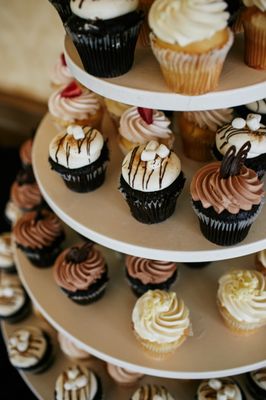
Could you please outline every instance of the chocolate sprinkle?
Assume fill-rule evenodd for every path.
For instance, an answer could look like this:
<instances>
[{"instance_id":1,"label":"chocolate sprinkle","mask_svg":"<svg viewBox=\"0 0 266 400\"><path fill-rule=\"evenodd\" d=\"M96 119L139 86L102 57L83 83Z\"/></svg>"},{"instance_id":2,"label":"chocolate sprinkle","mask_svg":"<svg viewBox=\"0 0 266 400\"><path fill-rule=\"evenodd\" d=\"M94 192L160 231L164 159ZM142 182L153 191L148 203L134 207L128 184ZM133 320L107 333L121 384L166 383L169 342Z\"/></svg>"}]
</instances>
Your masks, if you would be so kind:
<instances>
[{"instance_id":1,"label":"chocolate sprinkle","mask_svg":"<svg viewBox=\"0 0 266 400\"><path fill-rule=\"evenodd\" d=\"M76 246L73 246L69 251L66 256L66 261L68 262L72 262L76 264L80 263L86 260L93 244L92 242L86 242L85 244L80 247Z\"/></svg>"},{"instance_id":2,"label":"chocolate sprinkle","mask_svg":"<svg viewBox=\"0 0 266 400\"><path fill-rule=\"evenodd\" d=\"M251 145L250 141L245 142L242 146L237 153L236 148L234 145L229 148L225 154L222 161L220 169L220 173L219 175L221 179L226 179L230 176L235 176L240 174L241 169L244 164L251 146Z\"/></svg>"}]
</instances>

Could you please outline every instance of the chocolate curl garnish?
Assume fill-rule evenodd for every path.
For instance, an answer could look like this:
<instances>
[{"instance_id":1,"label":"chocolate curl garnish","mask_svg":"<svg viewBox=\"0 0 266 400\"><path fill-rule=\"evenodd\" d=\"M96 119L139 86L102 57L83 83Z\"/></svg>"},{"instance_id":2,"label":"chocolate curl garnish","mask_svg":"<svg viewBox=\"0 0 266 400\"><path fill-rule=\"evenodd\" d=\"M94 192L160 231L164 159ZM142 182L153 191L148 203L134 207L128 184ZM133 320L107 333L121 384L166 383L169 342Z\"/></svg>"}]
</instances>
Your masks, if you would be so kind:
<instances>
[{"instance_id":1,"label":"chocolate curl garnish","mask_svg":"<svg viewBox=\"0 0 266 400\"><path fill-rule=\"evenodd\" d=\"M137 109L139 114L144 121L149 125L153 123L153 110L148 108L146 108L138 107Z\"/></svg>"},{"instance_id":2,"label":"chocolate curl garnish","mask_svg":"<svg viewBox=\"0 0 266 400\"><path fill-rule=\"evenodd\" d=\"M219 173L220 178L225 179L226 179L230 176L235 176L240 174L241 169L244 164L251 146L251 145L250 141L246 141L248 142L244 143L237 153L236 151L236 147L234 145L229 148L225 154L222 161L220 169L220 175Z\"/></svg>"},{"instance_id":3,"label":"chocolate curl garnish","mask_svg":"<svg viewBox=\"0 0 266 400\"><path fill-rule=\"evenodd\" d=\"M63 66L67 66L67 63L66 62L64 53L61 53L60 55L61 63Z\"/></svg>"},{"instance_id":4,"label":"chocolate curl garnish","mask_svg":"<svg viewBox=\"0 0 266 400\"><path fill-rule=\"evenodd\" d=\"M78 84L74 81L72 81L61 91L60 96L66 98L71 98L76 97L82 94L82 90Z\"/></svg>"},{"instance_id":5,"label":"chocolate curl garnish","mask_svg":"<svg viewBox=\"0 0 266 400\"><path fill-rule=\"evenodd\" d=\"M72 247L69 251L66 256L66 261L68 262L72 262L76 264L80 263L86 260L93 244L92 242L85 242L81 247L75 246Z\"/></svg>"}]
</instances>

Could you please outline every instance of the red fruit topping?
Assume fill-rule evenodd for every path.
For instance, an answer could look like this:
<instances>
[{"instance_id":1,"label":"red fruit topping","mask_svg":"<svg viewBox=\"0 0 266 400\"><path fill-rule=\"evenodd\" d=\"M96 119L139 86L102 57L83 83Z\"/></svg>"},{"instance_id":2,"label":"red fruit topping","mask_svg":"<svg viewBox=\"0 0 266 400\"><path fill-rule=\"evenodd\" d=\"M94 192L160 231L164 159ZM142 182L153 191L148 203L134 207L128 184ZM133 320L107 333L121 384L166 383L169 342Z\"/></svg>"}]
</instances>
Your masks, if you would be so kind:
<instances>
[{"instance_id":1,"label":"red fruit topping","mask_svg":"<svg viewBox=\"0 0 266 400\"><path fill-rule=\"evenodd\" d=\"M142 118L147 124L152 124L153 120L153 110L148 108L137 107L139 114Z\"/></svg>"},{"instance_id":2,"label":"red fruit topping","mask_svg":"<svg viewBox=\"0 0 266 400\"><path fill-rule=\"evenodd\" d=\"M61 53L60 55L61 63L63 66L67 66L67 63L66 62L64 53Z\"/></svg>"},{"instance_id":3,"label":"red fruit topping","mask_svg":"<svg viewBox=\"0 0 266 400\"><path fill-rule=\"evenodd\" d=\"M68 86L64 88L64 89L60 94L61 97L68 98L76 97L82 94L82 90L79 86L75 81L72 81Z\"/></svg>"}]
</instances>

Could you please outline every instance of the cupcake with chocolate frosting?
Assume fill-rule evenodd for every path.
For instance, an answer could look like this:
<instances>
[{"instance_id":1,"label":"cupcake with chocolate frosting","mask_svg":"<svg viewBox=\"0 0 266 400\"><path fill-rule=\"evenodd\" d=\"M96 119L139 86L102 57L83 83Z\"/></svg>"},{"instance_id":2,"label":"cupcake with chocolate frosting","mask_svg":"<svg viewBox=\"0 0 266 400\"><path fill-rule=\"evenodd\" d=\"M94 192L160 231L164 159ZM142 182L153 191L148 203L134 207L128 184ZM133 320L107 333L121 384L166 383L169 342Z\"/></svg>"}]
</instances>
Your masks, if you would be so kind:
<instances>
[{"instance_id":1,"label":"cupcake with chocolate frosting","mask_svg":"<svg viewBox=\"0 0 266 400\"><path fill-rule=\"evenodd\" d=\"M253 399L260 400L265 400L266 396L266 368L262 368L257 370L249 372L246 374L247 380L247 387L248 391L252 397Z\"/></svg>"},{"instance_id":2,"label":"cupcake with chocolate frosting","mask_svg":"<svg viewBox=\"0 0 266 400\"><path fill-rule=\"evenodd\" d=\"M105 174L109 157L109 153L107 144L102 135L97 129L87 126L70 125L67 129L57 134L50 143L49 148L49 161L51 168L59 174L68 188L76 192L89 192L94 190L101 186L105 179Z\"/></svg>"},{"instance_id":3,"label":"cupcake with chocolate frosting","mask_svg":"<svg viewBox=\"0 0 266 400\"><path fill-rule=\"evenodd\" d=\"M34 266L41 267L47 267L52 265L55 259L61 250L61 245L65 237L64 229L60 220L54 213L43 208L42 210L29 212L25 214L18 220L13 229L12 233L17 247L22 250Z\"/></svg>"},{"instance_id":4,"label":"cupcake with chocolate frosting","mask_svg":"<svg viewBox=\"0 0 266 400\"><path fill-rule=\"evenodd\" d=\"M246 400L246 397L243 391L239 385L234 379L230 378L221 378L215 379L205 380L201 382L197 390L196 400L206 400L210 399L217 400Z\"/></svg>"},{"instance_id":5,"label":"cupcake with chocolate frosting","mask_svg":"<svg viewBox=\"0 0 266 400\"><path fill-rule=\"evenodd\" d=\"M143 376L143 374L136 372L108 363L106 364L107 370L107 371L110 376L119 386L128 387L134 386Z\"/></svg>"},{"instance_id":6,"label":"cupcake with chocolate frosting","mask_svg":"<svg viewBox=\"0 0 266 400\"><path fill-rule=\"evenodd\" d=\"M14 253L12 248L11 233L9 232L5 232L0 234L0 270L1 270L8 273L12 273L16 272L16 268L14 258Z\"/></svg>"},{"instance_id":7,"label":"cupcake with chocolate frosting","mask_svg":"<svg viewBox=\"0 0 266 400\"><path fill-rule=\"evenodd\" d=\"M165 400L175 400L174 398L164 386L161 386L153 384L145 384L137 389L132 395L129 400L158 400L156 399Z\"/></svg>"},{"instance_id":8,"label":"cupcake with chocolate frosting","mask_svg":"<svg viewBox=\"0 0 266 400\"><path fill-rule=\"evenodd\" d=\"M237 153L235 146L230 147L224 157L222 162L214 162L206 165L196 172L191 182L190 189L192 198L193 208L199 220L201 232L210 241L217 244L226 246L236 244L242 241L247 235L251 226L259 214L262 208L264 195L263 184L258 178L256 172L246 167L244 163L251 146L250 142L246 142Z\"/></svg>"},{"instance_id":9,"label":"cupcake with chocolate frosting","mask_svg":"<svg viewBox=\"0 0 266 400\"><path fill-rule=\"evenodd\" d=\"M169 290L171 286L176 280L178 271L177 266L175 262L165 261L159 261L127 255L125 262L126 268L126 277L129 284L133 292L136 296L140 296L149 290L159 289L162 290Z\"/></svg>"},{"instance_id":10,"label":"cupcake with chocolate frosting","mask_svg":"<svg viewBox=\"0 0 266 400\"><path fill-rule=\"evenodd\" d=\"M10 199L12 203L14 203L22 212L36 210L42 206L44 202L39 187L31 170L27 169L28 170L21 170L18 174L16 178L11 187L10 194Z\"/></svg>"},{"instance_id":11,"label":"cupcake with chocolate frosting","mask_svg":"<svg viewBox=\"0 0 266 400\"><path fill-rule=\"evenodd\" d=\"M176 201L184 186L185 178L181 168L181 163L177 155L166 146L155 141L151 141L147 143L136 147L125 156L122 165L122 173L120 179L120 190L128 204L133 217L140 222L149 224L162 222L173 214L176 205Z\"/></svg>"},{"instance_id":12,"label":"cupcake with chocolate frosting","mask_svg":"<svg viewBox=\"0 0 266 400\"><path fill-rule=\"evenodd\" d=\"M118 0L112 3L112 8L109 0L86 0L80 1L70 0L70 5L73 15L68 20L66 24L66 29L74 44L79 54L84 67L87 72L98 77L113 77L121 75L125 73L131 68L134 58L134 53L138 35L143 18L143 13L138 8L138 0Z\"/></svg>"},{"instance_id":13,"label":"cupcake with chocolate frosting","mask_svg":"<svg viewBox=\"0 0 266 400\"><path fill-rule=\"evenodd\" d=\"M69 298L76 303L84 305L94 302L102 297L105 291L108 280L108 274L106 262L99 250L94 247L91 243L84 243L86 244L74 246L63 251L57 258L54 265L54 278L56 283Z\"/></svg>"}]
</instances>

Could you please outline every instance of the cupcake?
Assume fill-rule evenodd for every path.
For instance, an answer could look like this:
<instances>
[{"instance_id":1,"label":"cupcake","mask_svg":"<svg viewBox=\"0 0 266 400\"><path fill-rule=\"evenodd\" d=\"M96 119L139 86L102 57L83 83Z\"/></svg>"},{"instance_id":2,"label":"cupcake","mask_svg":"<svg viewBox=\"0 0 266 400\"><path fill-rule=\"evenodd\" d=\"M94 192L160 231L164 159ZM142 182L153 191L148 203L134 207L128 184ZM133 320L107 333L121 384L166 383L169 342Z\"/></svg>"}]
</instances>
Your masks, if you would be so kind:
<instances>
[{"instance_id":1,"label":"cupcake","mask_svg":"<svg viewBox=\"0 0 266 400\"><path fill-rule=\"evenodd\" d=\"M61 349L64 354L71 359L81 360L85 360L90 358L91 356L88 352L84 350L76 343L72 340L71 340L60 332L59 331L57 337Z\"/></svg>"},{"instance_id":2,"label":"cupcake","mask_svg":"<svg viewBox=\"0 0 266 400\"><path fill-rule=\"evenodd\" d=\"M95 93L77 83L76 81L72 80L69 84L58 89L51 94L48 100L48 108L55 125L58 130L65 128L71 124L78 125L88 125L96 128L100 128L103 114L103 109L98 97Z\"/></svg>"},{"instance_id":3,"label":"cupcake","mask_svg":"<svg viewBox=\"0 0 266 400\"><path fill-rule=\"evenodd\" d=\"M107 266L105 260L98 249L97 249L89 243L84 243L86 244L74 246L63 251L57 258L54 265L54 278L56 283L71 300L79 304L85 305L94 302L102 297L105 291L108 280Z\"/></svg>"},{"instance_id":4,"label":"cupcake","mask_svg":"<svg viewBox=\"0 0 266 400\"><path fill-rule=\"evenodd\" d=\"M244 59L246 64L251 67L256 69L265 70L266 68L266 4L265 0L242 0L246 8L242 13L242 22L244 30L244 40L245 46Z\"/></svg>"},{"instance_id":5,"label":"cupcake","mask_svg":"<svg viewBox=\"0 0 266 400\"><path fill-rule=\"evenodd\" d=\"M248 335L254 333L261 327L266 325L266 279L264 275L257 271L253 270L235 270L225 274L220 278L218 283L217 300L218 308L226 326L235 334L244 335Z\"/></svg>"},{"instance_id":6,"label":"cupcake","mask_svg":"<svg viewBox=\"0 0 266 400\"><path fill-rule=\"evenodd\" d=\"M30 305L30 301L28 296L26 292L22 286L18 277L14 275L10 276L2 273L0 275L0 319L6 321L10 323L15 323L25 318L29 314L31 309Z\"/></svg>"},{"instance_id":7,"label":"cupcake","mask_svg":"<svg viewBox=\"0 0 266 400\"><path fill-rule=\"evenodd\" d=\"M167 148L166 146L155 141L151 141L146 144L138 146L128 153L124 159L122 165L122 173L120 179L120 190L128 204L133 217L140 222L148 224L158 223L164 221L174 213L176 201L184 186L185 178L181 168L181 162L175 153Z\"/></svg>"},{"instance_id":8,"label":"cupcake","mask_svg":"<svg viewBox=\"0 0 266 400\"><path fill-rule=\"evenodd\" d=\"M39 328L31 326L26 326L19 329L12 333L8 340L7 347L9 359L10 363L17 369L27 372L36 373L42 372L49 367L53 359L53 353L51 340L48 334Z\"/></svg>"},{"instance_id":9,"label":"cupcake","mask_svg":"<svg viewBox=\"0 0 266 400\"><path fill-rule=\"evenodd\" d=\"M56 62L53 68L51 75L51 81L52 87L56 88L60 88L65 87L71 83L74 79L74 78L68 66L67 66L65 58L64 53L61 53Z\"/></svg>"},{"instance_id":10,"label":"cupcake","mask_svg":"<svg viewBox=\"0 0 266 400\"><path fill-rule=\"evenodd\" d=\"M255 170L260 178L263 176L266 169L266 127L260 123L261 117L259 114L248 114L247 119L239 118L233 119L231 123L227 123L216 131L215 146L213 150L214 156L219 160L221 160L229 148L234 145L238 151L247 141L250 141L251 146L244 164L249 168Z\"/></svg>"},{"instance_id":11,"label":"cupcake","mask_svg":"<svg viewBox=\"0 0 266 400\"><path fill-rule=\"evenodd\" d=\"M103 400L103 395L102 386L100 378L94 372L84 365L72 365L60 374L57 379L55 385L55 390L54 399L57 400L77 399L88 400Z\"/></svg>"},{"instance_id":12,"label":"cupcake","mask_svg":"<svg viewBox=\"0 0 266 400\"><path fill-rule=\"evenodd\" d=\"M93 191L102 185L105 179L105 174L109 157L109 151L102 135L97 129L87 126L70 125L67 129L57 134L50 143L49 148L49 161L52 169L60 175L68 188L73 191L82 193Z\"/></svg>"},{"instance_id":13,"label":"cupcake","mask_svg":"<svg viewBox=\"0 0 266 400\"><path fill-rule=\"evenodd\" d=\"M264 195L263 184L258 178L255 172L243 165L247 154L250 148L250 142L246 142L237 154L234 146L230 147L224 157L222 162L215 162L205 165L196 172L191 182L190 189L193 208L198 218L202 234L210 241L216 244L227 246L236 244L244 240L247 235L252 224L258 216L262 208Z\"/></svg>"},{"instance_id":14,"label":"cupcake","mask_svg":"<svg viewBox=\"0 0 266 400\"><path fill-rule=\"evenodd\" d=\"M119 122L122 115L128 108L131 108L131 106L114 100L108 98L104 98L104 103L108 113L116 128L118 129L119 125Z\"/></svg>"},{"instance_id":15,"label":"cupcake","mask_svg":"<svg viewBox=\"0 0 266 400\"><path fill-rule=\"evenodd\" d=\"M227 5L223 0L205 0L200 2L194 1L156 0L151 7L148 18L152 32L150 35L152 50L160 66L167 85L172 91L182 94L191 95L199 95L214 90L218 85L220 76L224 61L233 41L233 34L227 26L229 13L224 11Z\"/></svg>"},{"instance_id":16,"label":"cupcake","mask_svg":"<svg viewBox=\"0 0 266 400\"><path fill-rule=\"evenodd\" d=\"M261 368L261 369L249 372L246 374L247 380L247 387L248 391L252 397L253 399L260 400L265 400L266 398L266 368Z\"/></svg>"},{"instance_id":17,"label":"cupcake","mask_svg":"<svg viewBox=\"0 0 266 400\"><path fill-rule=\"evenodd\" d=\"M173 147L174 135L169 127L171 122L162 111L161 111L138 107L130 107L121 116L119 124L119 135L118 140L119 146L124 155L125 155L135 147L146 143L152 140L158 141L158 143L166 145L170 149Z\"/></svg>"},{"instance_id":18,"label":"cupcake","mask_svg":"<svg viewBox=\"0 0 266 400\"><path fill-rule=\"evenodd\" d=\"M266 98L260 100L252 102L247 104L234 107L234 111L237 117L242 117L240 118L246 119L248 115L248 114L252 113L259 114L261 117L261 121L260 119L261 124L266 125Z\"/></svg>"},{"instance_id":19,"label":"cupcake","mask_svg":"<svg viewBox=\"0 0 266 400\"><path fill-rule=\"evenodd\" d=\"M266 250L261 250L255 254L255 265L257 270L265 275L266 275Z\"/></svg>"},{"instance_id":20,"label":"cupcake","mask_svg":"<svg viewBox=\"0 0 266 400\"><path fill-rule=\"evenodd\" d=\"M81 2L70 0L70 6L74 16L69 18L66 24L66 29L74 44L79 54L85 70L89 73L95 76L109 78L121 75L129 71L132 66L134 59L134 53L138 35L143 18L143 13L138 8L138 0L118 0L112 3L111 8L109 0L85 0Z\"/></svg>"},{"instance_id":21,"label":"cupcake","mask_svg":"<svg viewBox=\"0 0 266 400\"><path fill-rule=\"evenodd\" d=\"M21 170L17 176L11 187L10 194L10 199L22 212L31 211L38 209L42 206L44 202L38 185L34 177L32 170L26 169L28 170Z\"/></svg>"},{"instance_id":22,"label":"cupcake","mask_svg":"<svg viewBox=\"0 0 266 400\"><path fill-rule=\"evenodd\" d=\"M233 118L232 109L221 109L217 110L183 112L178 115L179 132L182 140L184 154L189 158L196 161L207 161L212 160L213 156L211 151L215 143L215 136L217 129L226 123L230 123Z\"/></svg>"},{"instance_id":23,"label":"cupcake","mask_svg":"<svg viewBox=\"0 0 266 400\"><path fill-rule=\"evenodd\" d=\"M177 297L175 292L168 292L160 290L149 290L138 299L134 307L132 315L133 328L136 338L149 355L157 359L161 359L173 353L186 339L190 333L190 326L189 311L182 299Z\"/></svg>"},{"instance_id":24,"label":"cupcake","mask_svg":"<svg viewBox=\"0 0 266 400\"><path fill-rule=\"evenodd\" d=\"M27 170L30 169L31 171L32 167L32 151L33 139L30 138L25 141L22 144L19 149L19 154L22 165L23 168Z\"/></svg>"},{"instance_id":25,"label":"cupcake","mask_svg":"<svg viewBox=\"0 0 266 400\"><path fill-rule=\"evenodd\" d=\"M28 212L19 219L15 225L12 232L17 247L22 250L34 266L41 267L47 267L52 265L55 259L61 250L61 245L65 237L64 230L61 221L55 214L50 211L44 209L39 211Z\"/></svg>"},{"instance_id":26,"label":"cupcake","mask_svg":"<svg viewBox=\"0 0 266 400\"><path fill-rule=\"evenodd\" d=\"M0 234L0 270L1 270L8 273L12 273L16 272L16 268L15 264L13 251L12 247L11 234L10 232L5 232Z\"/></svg>"},{"instance_id":27,"label":"cupcake","mask_svg":"<svg viewBox=\"0 0 266 400\"><path fill-rule=\"evenodd\" d=\"M140 296L149 290L159 289L162 290L169 290L171 285L175 282L178 272L177 266L175 262L165 261L159 261L142 258L135 256L130 256L128 255L125 260L126 270L126 277L129 284L133 292L136 296Z\"/></svg>"},{"instance_id":28,"label":"cupcake","mask_svg":"<svg viewBox=\"0 0 266 400\"><path fill-rule=\"evenodd\" d=\"M55 8L58 13L59 17L60 17L63 24L67 21L67 20L72 14L70 7L70 0L49 0L50 2Z\"/></svg>"},{"instance_id":29,"label":"cupcake","mask_svg":"<svg viewBox=\"0 0 266 400\"><path fill-rule=\"evenodd\" d=\"M144 375L137 372L136 372L108 363L106 365L108 374L119 386L128 387L134 386L143 376Z\"/></svg>"},{"instance_id":30,"label":"cupcake","mask_svg":"<svg viewBox=\"0 0 266 400\"><path fill-rule=\"evenodd\" d=\"M145 384L137 389L134 393L130 398L130 400L159 400L157 399L164 400L175 400L174 398L164 386L161 386L153 384Z\"/></svg>"},{"instance_id":31,"label":"cupcake","mask_svg":"<svg viewBox=\"0 0 266 400\"><path fill-rule=\"evenodd\" d=\"M200 383L198 387L196 396L195 400L206 400L211 399L216 400L214 399L221 400L246 400L246 397L243 391L235 380L231 378L221 378L217 379L204 380Z\"/></svg>"}]
</instances>

